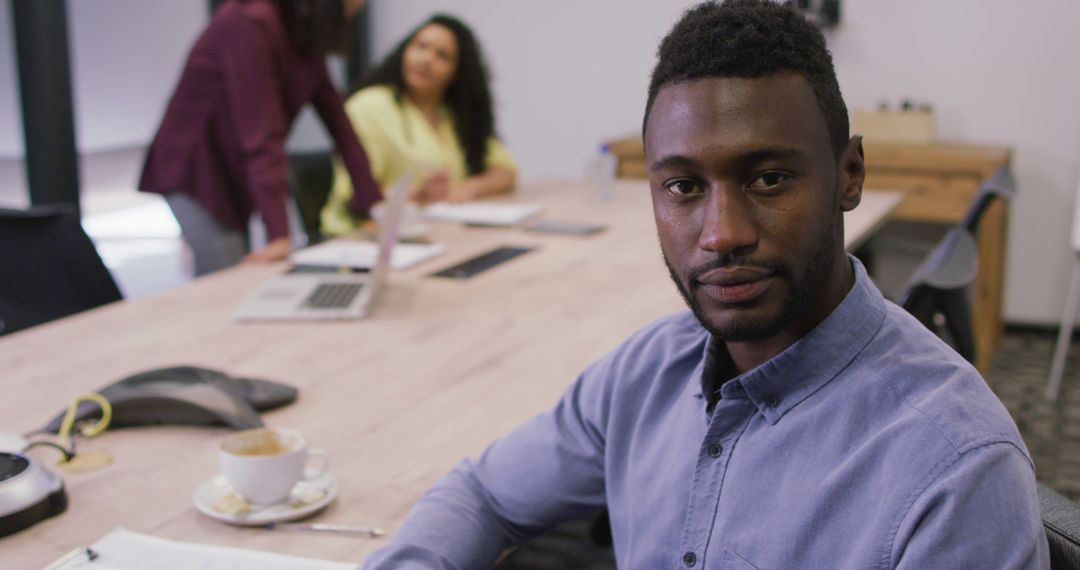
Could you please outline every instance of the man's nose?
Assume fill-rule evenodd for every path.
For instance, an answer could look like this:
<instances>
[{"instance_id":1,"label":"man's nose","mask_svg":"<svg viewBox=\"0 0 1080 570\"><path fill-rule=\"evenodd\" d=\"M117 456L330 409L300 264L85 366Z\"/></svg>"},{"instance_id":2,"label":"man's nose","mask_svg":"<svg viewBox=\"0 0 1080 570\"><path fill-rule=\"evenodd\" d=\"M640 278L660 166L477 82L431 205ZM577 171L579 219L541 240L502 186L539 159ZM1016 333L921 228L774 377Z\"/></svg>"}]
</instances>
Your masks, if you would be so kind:
<instances>
[{"instance_id":1,"label":"man's nose","mask_svg":"<svg viewBox=\"0 0 1080 570\"><path fill-rule=\"evenodd\" d=\"M713 188L708 191L703 203L702 224L698 246L704 250L724 254L735 254L756 247L759 237L759 233L753 207L748 196L738 189L726 188Z\"/></svg>"}]
</instances>

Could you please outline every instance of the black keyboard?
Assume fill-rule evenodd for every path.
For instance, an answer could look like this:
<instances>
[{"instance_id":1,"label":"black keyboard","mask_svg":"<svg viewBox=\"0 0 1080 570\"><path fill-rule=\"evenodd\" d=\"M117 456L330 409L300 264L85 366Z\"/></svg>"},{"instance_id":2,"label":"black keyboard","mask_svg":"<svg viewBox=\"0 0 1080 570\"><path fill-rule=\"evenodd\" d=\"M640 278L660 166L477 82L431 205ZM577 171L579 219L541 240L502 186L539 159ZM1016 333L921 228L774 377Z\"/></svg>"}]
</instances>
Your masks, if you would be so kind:
<instances>
[{"instance_id":1,"label":"black keyboard","mask_svg":"<svg viewBox=\"0 0 1080 570\"><path fill-rule=\"evenodd\" d=\"M348 306L359 293L364 284L357 283L335 283L331 284L322 284L317 286L304 302L304 307L309 308L320 309L343 308Z\"/></svg>"},{"instance_id":2,"label":"black keyboard","mask_svg":"<svg viewBox=\"0 0 1080 570\"><path fill-rule=\"evenodd\" d=\"M435 273L431 276L460 279L470 277L532 250L530 247L500 247Z\"/></svg>"}]
</instances>

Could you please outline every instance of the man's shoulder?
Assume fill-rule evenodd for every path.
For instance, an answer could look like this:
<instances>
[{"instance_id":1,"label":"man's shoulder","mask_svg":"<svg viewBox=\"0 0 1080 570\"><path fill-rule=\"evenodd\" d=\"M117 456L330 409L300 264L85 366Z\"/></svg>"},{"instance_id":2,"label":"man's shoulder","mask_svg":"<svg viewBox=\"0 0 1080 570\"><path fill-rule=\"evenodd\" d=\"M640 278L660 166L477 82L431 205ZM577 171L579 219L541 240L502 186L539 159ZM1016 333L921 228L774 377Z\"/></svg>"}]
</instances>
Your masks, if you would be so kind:
<instances>
[{"instance_id":1,"label":"man's shoulder","mask_svg":"<svg viewBox=\"0 0 1080 570\"><path fill-rule=\"evenodd\" d=\"M979 372L952 349L900 308L890 304L884 324L864 356L874 360L866 364L883 387L895 396L898 406L895 413L922 427L927 436L940 438L947 448L961 454L991 443L1010 443L1027 454L1016 426L1009 413Z\"/></svg>"},{"instance_id":2,"label":"man's shoulder","mask_svg":"<svg viewBox=\"0 0 1080 570\"><path fill-rule=\"evenodd\" d=\"M621 389L628 388L634 383L649 382L659 374L674 367L694 366L702 358L709 334L699 323L690 311L683 311L662 317L635 332L593 366L594 371L601 370L603 376L618 383Z\"/></svg>"}]
</instances>

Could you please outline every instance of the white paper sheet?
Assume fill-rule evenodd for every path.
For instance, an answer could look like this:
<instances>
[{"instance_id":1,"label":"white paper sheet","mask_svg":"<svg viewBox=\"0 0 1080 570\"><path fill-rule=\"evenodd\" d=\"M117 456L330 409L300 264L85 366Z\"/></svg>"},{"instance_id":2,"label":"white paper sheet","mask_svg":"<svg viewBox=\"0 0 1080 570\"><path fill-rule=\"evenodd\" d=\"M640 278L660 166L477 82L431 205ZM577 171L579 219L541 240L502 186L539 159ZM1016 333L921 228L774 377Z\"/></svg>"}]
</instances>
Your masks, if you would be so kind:
<instances>
[{"instance_id":1,"label":"white paper sheet","mask_svg":"<svg viewBox=\"0 0 1080 570\"><path fill-rule=\"evenodd\" d=\"M542 207L535 204L509 203L474 203L452 204L440 202L429 206L424 210L424 214L427 218L461 222L466 223L499 226L509 226L514 225L542 211Z\"/></svg>"},{"instance_id":2,"label":"white paper sheet","mask_svg":"<svg viewBox=\"0 0 1080 570\"><path fill-rule=\"evenodd\" d=\"M168 540L129 531L120 526L90 546L96 557L92 562L84 555L75 556L59 565L50 566L49 570L66 570L79 568L87 570L140 570L150 568L167 568L173 570L357 570L360 564L328 561L283 555L262 551L224 547Z\"/></svg>"},{"instance_id":3,"label":"white paper sheet","mask_svg":"<svg viewBox=\"0 0 1080 570\"><path fill-rule=\"evenodd\" d=\"M332 240L292 252L290 256L290 262L296 265L302 265L367 269L374 265L377 257L377 244L373 242L338 240ZM405 269L442 254L445 250L444 244L422 244L400 243L395 245L391 257L391 268L398 270Z\"/></svg>"}]
</instances>

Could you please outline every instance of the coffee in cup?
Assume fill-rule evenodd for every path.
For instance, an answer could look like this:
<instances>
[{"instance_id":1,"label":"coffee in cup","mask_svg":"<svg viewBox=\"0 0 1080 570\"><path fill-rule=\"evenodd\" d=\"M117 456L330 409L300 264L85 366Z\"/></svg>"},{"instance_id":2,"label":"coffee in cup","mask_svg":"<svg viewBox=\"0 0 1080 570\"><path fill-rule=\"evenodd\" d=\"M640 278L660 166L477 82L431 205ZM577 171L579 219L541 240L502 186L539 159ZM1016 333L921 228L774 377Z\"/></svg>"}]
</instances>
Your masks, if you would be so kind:
<instances>
[{"instance_id":1,"label":"coffee in cup","mask_svg":"<svg viewBox=\"0 0 1080 570\"><path fill-rule=\"evenodd\" d=\"M282 428L256 428L230 434L221 444L219 450L219 462L225 478L235 491L249 503L263 505L284 501L298 482L316 478L324 474L329 466L329 460L325 450L308 448L305 439L296 431Z\"/></svg>"}]
</instances>

